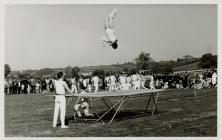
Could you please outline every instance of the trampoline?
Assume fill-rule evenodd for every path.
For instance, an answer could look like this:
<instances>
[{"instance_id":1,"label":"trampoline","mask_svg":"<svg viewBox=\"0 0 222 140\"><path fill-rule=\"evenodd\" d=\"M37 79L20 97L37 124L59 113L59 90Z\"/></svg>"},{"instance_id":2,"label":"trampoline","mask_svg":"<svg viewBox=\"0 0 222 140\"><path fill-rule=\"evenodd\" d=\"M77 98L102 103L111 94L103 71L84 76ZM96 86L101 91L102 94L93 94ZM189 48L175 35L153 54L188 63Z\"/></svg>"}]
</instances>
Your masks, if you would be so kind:
<instances>
[{"instance_id":1,"label":"trampoline","mask_svg":"<svg viewBox=\"0 0 222 140\"><path fill-rule=\"evenodd\" d=\"M93 114L95 114L96 118L86 119L85 120L85 121L90 120L94 120L98 122L106 123L104 119L111 111L114 111L114 115L113 113L110 120L108 120L108 124L111 124L122 107L123 110L124 106L124 103L128 100L126 99L140 97L142 96L147 97L146 103L144 107L144 111L142 113L146 114L147 113L150 106L151 106L151 110L151 114L154 115L155 112L158 112L157 103L158 98L161 91L162 92L166 90L160 89L152 89L154 90L148 89L146 89L142 90L135 90L117 91L105 91L94 93L83 93L75 94L74 96L70 94L65 94L66 98L68 98L67 102L67 106L69 106L69 104L72 100L72 98L77 98L75 104L78 104L79 100L84 97L86 98L90 98L90 100L93 104L93 98L99 98L104 104L107 108L102 114L98 114L96 111L96 106L92 105L89 106L91 106L90 108ZM109 100L110 98L111 97L120 97L114 102L116 103L113 103ZM73 111L73 116L76 123L77 118L76 115L74 108ZM57 96L55 95L46 95L49 96ZM152 101L153 105L152 107L151 104L151 103Z\"/></svg>"}]
</instances>

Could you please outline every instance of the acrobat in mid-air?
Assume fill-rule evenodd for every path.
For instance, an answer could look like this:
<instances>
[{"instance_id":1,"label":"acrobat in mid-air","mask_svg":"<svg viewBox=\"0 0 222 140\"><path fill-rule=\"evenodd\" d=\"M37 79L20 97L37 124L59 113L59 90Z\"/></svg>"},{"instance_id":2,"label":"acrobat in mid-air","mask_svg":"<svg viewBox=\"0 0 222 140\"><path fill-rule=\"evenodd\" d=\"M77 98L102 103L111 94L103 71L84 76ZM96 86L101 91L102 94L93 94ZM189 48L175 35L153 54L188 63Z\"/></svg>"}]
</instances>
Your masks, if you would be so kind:
<instances>
[{"instance_id":1,"label":"acrobat in mid-air","mask_svg":"<svg viewBox=\"0 0 222 140\"><path fill-rule=\"evenodd\" d=\"M105 30L105 37L102 37L102 45L103 47L110 46L114 48L112 49L117 49L118 45L117 42L118 42L116 34L116 31L114 27L113 21L116 15L116 9L114 9L110 15L105 20L105 26L104 24Z\"/></svg>"}]
</instances>

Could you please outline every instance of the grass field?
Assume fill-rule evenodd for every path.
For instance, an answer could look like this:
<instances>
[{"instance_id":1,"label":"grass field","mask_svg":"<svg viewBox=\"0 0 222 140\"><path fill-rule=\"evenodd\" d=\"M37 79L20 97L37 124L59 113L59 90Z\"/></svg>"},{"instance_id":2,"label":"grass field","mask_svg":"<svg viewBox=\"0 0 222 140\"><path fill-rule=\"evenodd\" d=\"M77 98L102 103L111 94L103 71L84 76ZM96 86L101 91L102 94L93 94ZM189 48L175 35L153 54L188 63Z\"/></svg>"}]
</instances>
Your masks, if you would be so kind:
<instances>
[{"instance_id":1,"label":"grass field","mask_svg":"<svg viewBox=\"0 0 222 140\"><path fill-rule=\"evenodd\" d=\"M131 98L126 102L125 107L115 121L111 125L93 122L87 122L79 121L75 122L72 116L72 103L67 109L67 114L66 119L67 125L71 128L67 129L60 129L60 126L54 129L52 127L52 120L53 116L54 102L47 97L41 94L19 95L13 95L5 96L5 136L8 137L20 136L39 137L73 137L108 136L153 136L157 137L164 136L217 136L217 89L203 89L197 91L197 97L193 97L193 90L189 89L171 90L162 93L159 97L158 104L157 102L159 113L154 115L138 116L139 113L144 109L146 101L145 97ZM98 113L106 108L100 103L98 99L94 99L93 105L98 107L97 108ZM111 98L111 102L117 100L116 98Z\"/></svg>"}]
</instances>

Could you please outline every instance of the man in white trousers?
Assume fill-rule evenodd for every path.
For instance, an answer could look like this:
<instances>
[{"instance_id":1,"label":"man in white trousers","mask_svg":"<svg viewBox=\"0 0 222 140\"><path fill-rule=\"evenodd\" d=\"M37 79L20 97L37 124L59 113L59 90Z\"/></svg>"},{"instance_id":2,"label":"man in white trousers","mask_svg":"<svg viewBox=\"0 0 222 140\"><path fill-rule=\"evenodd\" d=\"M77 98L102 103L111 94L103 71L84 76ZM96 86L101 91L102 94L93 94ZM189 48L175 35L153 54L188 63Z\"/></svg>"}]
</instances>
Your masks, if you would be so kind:
<instances>
[{"instance_id":1,"label":"man in white trousers","mask_svg":"<svg viewBox=\"0 0 222 140\"><path fill-rule=\"evenodd\" d=\"M54 129L57 125L57 121L59 113L60 112L61 128L67 128L69 127L65 125L65 117L66 109L66 105L65 90L66 90L70 93L74 95L74 94L68 87L66 83L63 79L64 79L64 74L62 72L58 72L60 73L57 73L57 76L58 80L54 80L54 84L56 92L55 103L54 113L53 122L53 127Z\"/></svg>"}]
</instances>

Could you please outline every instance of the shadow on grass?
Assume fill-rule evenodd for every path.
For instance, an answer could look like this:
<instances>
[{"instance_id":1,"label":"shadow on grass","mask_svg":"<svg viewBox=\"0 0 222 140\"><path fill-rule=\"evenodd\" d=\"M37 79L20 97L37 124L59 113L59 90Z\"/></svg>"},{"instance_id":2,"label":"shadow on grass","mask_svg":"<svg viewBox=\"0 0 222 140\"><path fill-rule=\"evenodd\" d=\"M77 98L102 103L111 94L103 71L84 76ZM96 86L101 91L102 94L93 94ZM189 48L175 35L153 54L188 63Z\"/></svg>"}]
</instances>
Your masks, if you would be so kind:
<instances>
[{"instance_id":1,"label":"shadow on grass","mask_svg":"<svg viewBox=\"0 0 222 140\"><path fill-rule=\"evenodd\" d=\"M120 121L143 117L152 116L152 112L152 111L143 112L145 111L143 110L126 110L118 112L114 119L114 121ZM100 116L102 116L105 112L106 111L102 112L101 112L96 115L96 114L95 113L93 117L91 116L86 117L88 116L77 117L77 115L74 119L74 116L71 116L67 117L66 124L70 123L68 122L81 123L89 123L102 122L98 119L97 115ZM111 111L105 115L102 119L105 123L107 123L111 120L115 113L115 111L113 110ZM159 110L155 112L154 113L153 115L155 115L167 112L166 110Z\"/></svg>"}]
</instances>

